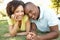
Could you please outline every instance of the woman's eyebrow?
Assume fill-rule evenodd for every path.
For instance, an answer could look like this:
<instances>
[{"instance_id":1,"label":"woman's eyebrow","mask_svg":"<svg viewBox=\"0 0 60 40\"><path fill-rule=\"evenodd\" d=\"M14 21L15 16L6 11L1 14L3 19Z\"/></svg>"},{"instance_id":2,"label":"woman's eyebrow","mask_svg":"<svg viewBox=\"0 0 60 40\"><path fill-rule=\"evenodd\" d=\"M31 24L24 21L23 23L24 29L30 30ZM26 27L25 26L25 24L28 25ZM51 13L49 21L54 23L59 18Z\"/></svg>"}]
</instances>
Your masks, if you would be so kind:
<instances>
[{"instance_id":1,"label":"woman's eyebrow","mask_svg":"<svg viewBox=\"0 0 60 40\"><path fill-rule=\"evenodd\" d=\"M21 12L24 12L24 10L21 10Z\"/></svg>"}]
</instances>

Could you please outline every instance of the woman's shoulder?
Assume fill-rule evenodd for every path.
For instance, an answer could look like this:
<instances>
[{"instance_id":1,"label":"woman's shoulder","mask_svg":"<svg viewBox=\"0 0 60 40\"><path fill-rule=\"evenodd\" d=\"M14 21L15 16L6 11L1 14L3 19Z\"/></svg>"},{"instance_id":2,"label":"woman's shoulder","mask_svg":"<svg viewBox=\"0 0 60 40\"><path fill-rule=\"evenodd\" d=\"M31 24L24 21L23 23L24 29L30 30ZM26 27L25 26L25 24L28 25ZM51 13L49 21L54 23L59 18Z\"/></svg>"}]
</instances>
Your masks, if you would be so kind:
<instances>
[{"instance_id":1,"label":"woman's shoulder","mask_svg":"<svg viewBox=\"0 0 60 40\"><path fill-rule=\"evenodd\" d=\"M23 20L27 21L29 19L27 15L24 15Z\"/></svg>"},{"instance_id":2,"label":"woman's shoulder","mask_svg":"<svg viewBox=\"0 0 60 40\"><path fill-rule=\"evenodd\" d=\"M27 19L28 19L28 15L24 15L24 18Z\"/></svg>"}]
</instances>

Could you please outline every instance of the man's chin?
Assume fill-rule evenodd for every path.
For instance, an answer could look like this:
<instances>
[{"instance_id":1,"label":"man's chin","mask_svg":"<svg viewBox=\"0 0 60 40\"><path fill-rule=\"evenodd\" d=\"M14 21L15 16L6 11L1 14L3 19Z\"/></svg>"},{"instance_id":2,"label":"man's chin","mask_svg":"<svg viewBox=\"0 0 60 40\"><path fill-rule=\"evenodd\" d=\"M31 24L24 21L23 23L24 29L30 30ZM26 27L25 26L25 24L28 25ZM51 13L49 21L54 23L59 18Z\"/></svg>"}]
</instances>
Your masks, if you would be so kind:
<instances>
[{"instance_id":1,"label":"man's chin","mask_svg":"<svg viewBox=\"0 0 60 40\"><path fill-rule=\"evenodd\" d=\"M36 20L36 18L31 18L30 16L30 19Z\"/></svg>"}]
</instances>

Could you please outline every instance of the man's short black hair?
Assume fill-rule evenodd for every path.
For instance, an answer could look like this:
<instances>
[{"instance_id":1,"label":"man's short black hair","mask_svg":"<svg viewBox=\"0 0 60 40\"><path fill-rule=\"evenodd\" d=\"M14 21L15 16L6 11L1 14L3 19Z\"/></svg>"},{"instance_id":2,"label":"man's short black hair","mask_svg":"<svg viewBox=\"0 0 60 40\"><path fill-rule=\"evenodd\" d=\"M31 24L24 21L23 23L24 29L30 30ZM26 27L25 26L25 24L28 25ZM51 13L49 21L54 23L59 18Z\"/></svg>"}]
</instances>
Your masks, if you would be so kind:
<instances>
[{"instance_id":1,"label":"man's short black hair","mask_svg":"<svg viewBox=\"0 0 60 40\"><path fill-rule=\"evenodd\" d=\"M34 4L31 2L27 2L26 4L25 2L25 7L30 4Z\"/></svg>"}]
</instances>

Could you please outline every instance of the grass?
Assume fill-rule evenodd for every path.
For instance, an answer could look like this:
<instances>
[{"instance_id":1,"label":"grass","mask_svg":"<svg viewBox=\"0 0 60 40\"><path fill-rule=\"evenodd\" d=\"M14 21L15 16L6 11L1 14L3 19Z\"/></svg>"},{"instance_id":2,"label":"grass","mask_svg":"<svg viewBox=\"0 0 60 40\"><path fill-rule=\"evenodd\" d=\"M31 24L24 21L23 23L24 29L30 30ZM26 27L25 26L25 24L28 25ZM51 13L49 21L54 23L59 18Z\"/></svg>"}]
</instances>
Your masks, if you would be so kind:
<instances>
[{"instance_id":1,"label":"grass","mask_svg":"<svg viewBox=\"0 0 60 40\"><path fill-rule=\"evenodd\" d=\"M8 37L8 38L3 36L4 34L8 32L8 25L6 21L0 21L0 40L26 40L25 36L20 36L12 37Z\"/></svg>"},{"instance_id":2,"label":"grass","mask_svg":"<svg viewBox=\"0 0 60 40\"><path fill-rule=\"evenodd\" d=\"M26 40L26 36L22 36L10 37L4 37L3 35L8 32L8 25L7 21L0 21L0 40ZM60 40L60 37L57 39L55 40ZM38 30L38 32L39 32L39 31Z\"/></svg>"}]
</instances>

